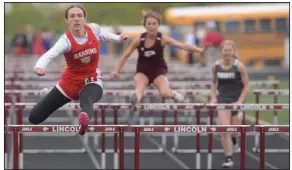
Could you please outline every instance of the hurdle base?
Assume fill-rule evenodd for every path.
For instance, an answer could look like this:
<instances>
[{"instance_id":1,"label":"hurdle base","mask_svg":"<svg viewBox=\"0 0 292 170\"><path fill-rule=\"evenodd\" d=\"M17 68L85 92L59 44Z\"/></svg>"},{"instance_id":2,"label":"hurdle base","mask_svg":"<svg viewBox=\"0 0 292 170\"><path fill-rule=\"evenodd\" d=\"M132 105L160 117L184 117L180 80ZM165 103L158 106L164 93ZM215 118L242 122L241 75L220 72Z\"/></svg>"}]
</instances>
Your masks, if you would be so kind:
<instances>
[{"instance_id":1,"label":"hurdle base","mask_svg":"<svg viewBox=\"0 0 292 170\"><path fill-rule=\"evenodd\" d=\"M5 152L4 157L4 168L7 169L8 167L8 156L7 152Z\"/></svg>"},{"instance_id":2,"label":"hurdle base","mask_svg":"<svg viewBox=\"0 0 292 170\"><path fill-rule=\"evenodd\" d=\"M142 153L150 153L148 154L157 153L163 153L164 151L165 150L161 147L157 149L141 149L139 150L141 154ZM105 149L105 152L101 152L103 151L100 149L96 149L95 152L97 153L117 153L120 151L115 152L114 149ZM124 149L124 153L135 153L135 150L133 149Z\"/></svg>"},{"instance_id":3,"label":"hurdle base","mask_svg":"<svg viewBox=\"0 0 292 170\"><path fill-rule=\"evenodd\" d=\"M265 153L290 153L289 149L265 149ZM253 147L252 150L254 153L260 153L260 148L257 148Z\"/></svg>"},{"instance_id":4,"label":"hurdle base","mask_svg":"<svg viewBox=\"0 0 292 170\"><path fill-rule=\"evenodd\" d=\"M200 149L200 152L196 152L198 151L195 149L185 149L173 148L171 149L173 153L184 153L189 154L187 153L191 154L196 153L209 153L208 149ZM212 149L212 153L224 153L224 150L222 149ZM236 149L238 150L234 150L233 153L239 153L240 151L240 149Z\"/></svg>"},{"instance_id":5,"label":"hurdle base","mask_svg":"<svg viewBox=\"0 0 292 170\"><path fill-rule=\"evenodd\" d=\"M35 154L48 153L86 153L86 149L84 148L80 149L25 149L24 148L23 153Z\"/></svg>"}]
</instances>

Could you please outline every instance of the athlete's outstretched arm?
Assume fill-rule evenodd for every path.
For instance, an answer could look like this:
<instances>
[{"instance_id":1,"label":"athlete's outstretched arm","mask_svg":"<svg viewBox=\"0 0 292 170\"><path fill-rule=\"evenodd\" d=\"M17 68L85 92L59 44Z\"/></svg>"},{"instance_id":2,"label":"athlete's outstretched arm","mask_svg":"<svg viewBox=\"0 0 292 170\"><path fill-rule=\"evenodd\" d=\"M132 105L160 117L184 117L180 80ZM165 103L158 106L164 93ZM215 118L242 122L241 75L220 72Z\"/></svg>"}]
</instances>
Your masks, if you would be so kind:
<instances>
[{"instance_id":1,"label":"athlete's outstretched arm","mask_svg":"<svg viewBox=\"0 0 292 170\"><path fill-rule=\"evenodd\" d=\"M243 63L239 62L238 67L238 71L240 72L242 81L244 87L238 100L237 103L241 104L242 103L243 103L246 98L247 95L249 90L249 78L246 67L245 67Z\"/></svg>"},{"instance_id":2,"label":"athlete's outstretched arm","mask_svg":"<svg viewBox=\"0 0 292 170\"><path fill-rule=\"evenodd\" d=\"M99 25L95 23L90 23L89 25L93 31L96 37L97 36L100 40L105 41L107 41L116 43L120 43L128 38L128 35L124 33L123 33L119 35L117 35L113 33L106 31L102 29L101 29Z\"/></svg>"},{"instance_id":3,"label":"athlete's outstretched arm","mask_svg":"<svg viewBox=\"0 0 292 170\"><path fill-rule=\"evenodd\" d=\"M211 99L210 103L217 103L217 98L216 94L218 93L216 93L217 87L217 81L216 77L215 68L216 65L215 64L212 68L212 76L211 91Z\"/></svg>"},{"instance_id":4,"label":"athlete's outstretched arm","mask_svg":"<svg viewBox=\"0 0 292 170\"><path fill-rule=\"evenodd\" d=\"M119 60L117 66L115 70L116 73L119 73L122 68L123 67L125 63L128 58L138 46L140 42L140 38L138 35L132 42L128 48L127 48L125 52Z\"/></svg>"},{"instance_id":5,"label":"athlete's outstretched arm","mask_svg":"<svg viewBox=\"0 0 292 170\"><path fill-rule=\"evenodd\" d=\"M67 40L64 39L62 35L53 47L40 57L36 64L34 68L34 72L40 76L44 75L45 73L44 71L46 67L52 59L53 59L67 51L70 47L67 41Z\"/></svg>"},{"instance_id":6,"label":"athlete's outstretched arm","mask_svg":"<svg viewBox=\"0 0 292 170\"><path fill-rule=\"evenodd\" d=\"M199 47L183 43L176 40L166 35L163 35L162 37L164 44L169 44L177 47L178 48L182 49L187 51L196 52L202 53L204 50L203 48L199 48Z\"/></svg>"},{"instance_id":7,"label":"athlete's outstretched arm","mask_svg":"<svg viewBox=\"0 0 292 170\"><path fill-rule=\"evenodd\" d=\"M101 32L100 36L101 40L106 41L104 40L117 43L121 43L122 41L127 40L128 36L127 34L123 33L119 35L114 34L109 32L101 31Z\"/></svg>"}]
</instances>

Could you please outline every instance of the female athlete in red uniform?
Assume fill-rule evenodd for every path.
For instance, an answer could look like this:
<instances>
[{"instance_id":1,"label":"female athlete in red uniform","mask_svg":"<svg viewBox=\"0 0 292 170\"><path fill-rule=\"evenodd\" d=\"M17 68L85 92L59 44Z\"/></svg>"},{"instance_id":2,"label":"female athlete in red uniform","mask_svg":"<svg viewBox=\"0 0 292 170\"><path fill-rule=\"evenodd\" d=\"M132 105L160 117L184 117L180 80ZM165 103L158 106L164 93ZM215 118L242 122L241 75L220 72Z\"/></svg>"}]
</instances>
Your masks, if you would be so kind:
<instances>
[{"instance_id":1,"label":"female athlete in red uniform","mask_svg":"<svg viewBox=\"0 0 292 170\"><path fill-rule=\"evenodd\" d=\"M152 11L148 11L144 16L143 20L143 24L147 31L139 36L135 38L129 47L120 59L116 69L111 74L112 77L116 77L122 68L124 64L133 51L137 48L139 53L138 61L136 68L136 73L134 79L136 88L131 100L132 104L136 110L143 96L144 89L149 85L153 83L158 89L162 97L173 98L178 101L183 102L187 102L187 99L183 96L175 91L171 90L166 75L168 68L164 58L163 50L165 46L169 44L178 47L178 48L194 52L203 52L203 49L190 45L179 42L157 31L160 24L161 17L156 13Z\"/></svg>"},{"instance_id":2,"label":"female athlete in red uniform","mask_svg":"<svg viewBox=\"0 0 292 170\"><path fill-rule=\"evenodd\" d=\"M54 88L40 101L37 104L32 110L29 116L29 121L33 124L39 124L44 121L56 110L72 100L80 100L81 112L79 116L79 122L80 126L78 134L83 135L85 132L89 123L90 118L93 114L93 104L101 99L103 93L102 82L102 73L99 69L99 50L100 46L99 41L104 40L118 43L127 39L127 35L124 34L118 35L102 31L97 24L85 24L86 12L82 6L78 5L72 5L65 12L66 23L68 24L69 28L67 32L61 36L54 46L39 59L35 66L34 71L37 75L42 76L45 74L44 70L48 63L54 58L62 54L64 54L67 65L60 80Z\"/></svg>"}]
</instances>

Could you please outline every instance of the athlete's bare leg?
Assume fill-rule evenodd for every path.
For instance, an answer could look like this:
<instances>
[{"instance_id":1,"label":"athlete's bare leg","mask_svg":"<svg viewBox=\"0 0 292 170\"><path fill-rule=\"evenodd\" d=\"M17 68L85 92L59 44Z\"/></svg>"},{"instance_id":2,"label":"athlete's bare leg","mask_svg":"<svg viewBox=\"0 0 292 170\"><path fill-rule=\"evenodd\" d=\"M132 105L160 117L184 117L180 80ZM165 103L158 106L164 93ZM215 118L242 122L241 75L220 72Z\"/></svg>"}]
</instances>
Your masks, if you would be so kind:
<instances>
[{"instance_id":1,"label":"athlete's bare leg","mask_svg":"<svg viewBox=\"0 0 292 170\"><path fill-rule=\"evenodd\" d=\"M140 103L144 93L145 88L148 86L149 82L149 81L146 75L142 73L138 73L134 76L135 86L135 95L134 93L131 99L132 104L136 106L135 107ZM134 108L136 109L138 108Z\"/></svg>"},{"instance_id":2,"label":"athlete's bare leg","mask_svg":"<svg viewBox=\"0 0 292 170\"><path fill-rule=\"evenodd\" d=\"M166 76L164 75L158 75L160 76L156 77L153 83L158 89L160 93L160 96L163 97L168 98L172 98L180 102L187 102L187 101L186 97L180 94L175 91L174 91L169 87L169 83Z\"/></svg>"},{"instance_id":3,"label":"athlete's bare leg","mask_svg":"<svg viewBox=\"0 0 292 170\"><path fill-rule=\"evenodd\" d=\"M224 154L226 158L225 162L223 162L222 166L225 167L232 167L234 163L233 163L232 159L233 151L233 147L231 137L232 136L228 133L223 133L221 136L221 140L224 152ZM222 110L218 111L218 115L217 120L220 125L231 125L231 112Z\"/></svg>"}]
</instances>

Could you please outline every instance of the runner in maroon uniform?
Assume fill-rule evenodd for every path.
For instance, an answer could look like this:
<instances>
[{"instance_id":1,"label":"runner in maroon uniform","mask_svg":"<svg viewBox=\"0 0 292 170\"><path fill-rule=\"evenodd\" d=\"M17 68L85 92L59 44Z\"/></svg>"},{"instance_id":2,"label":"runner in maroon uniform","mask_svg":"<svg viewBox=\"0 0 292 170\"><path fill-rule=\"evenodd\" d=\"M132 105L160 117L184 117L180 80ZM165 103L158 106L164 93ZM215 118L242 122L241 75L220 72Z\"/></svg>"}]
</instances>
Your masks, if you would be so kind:
<instances>
[{"instance_id":1,"label":"runner in maroon uniform","mask_svg":"<svg viewBox=\"0 0 292 170\"><path fill-rule=\"evenodd\" d=\"M164 58L163 50L165 46L169 44L188 51L197 52L203 52L203 49L190 45L179 42L157 31L160 24L161 17L156 13L152 11L147 11L143 18L143 24L147 31L134 39L132 43L120 59L115 71L111 73L112 78L113 77L117 76L126 61L135 49L138 49L139 56L136 69L136 73L134 79L136 88L131 100L132 103L136 110L143 96L144 89L149 85L153 83L157 87L159 91L161 96L167 98L173 98L177 101L182 102L187 102L186 97L170 89L166 74L168 70L167 65Z\"/></svg>"}]
</instances>

